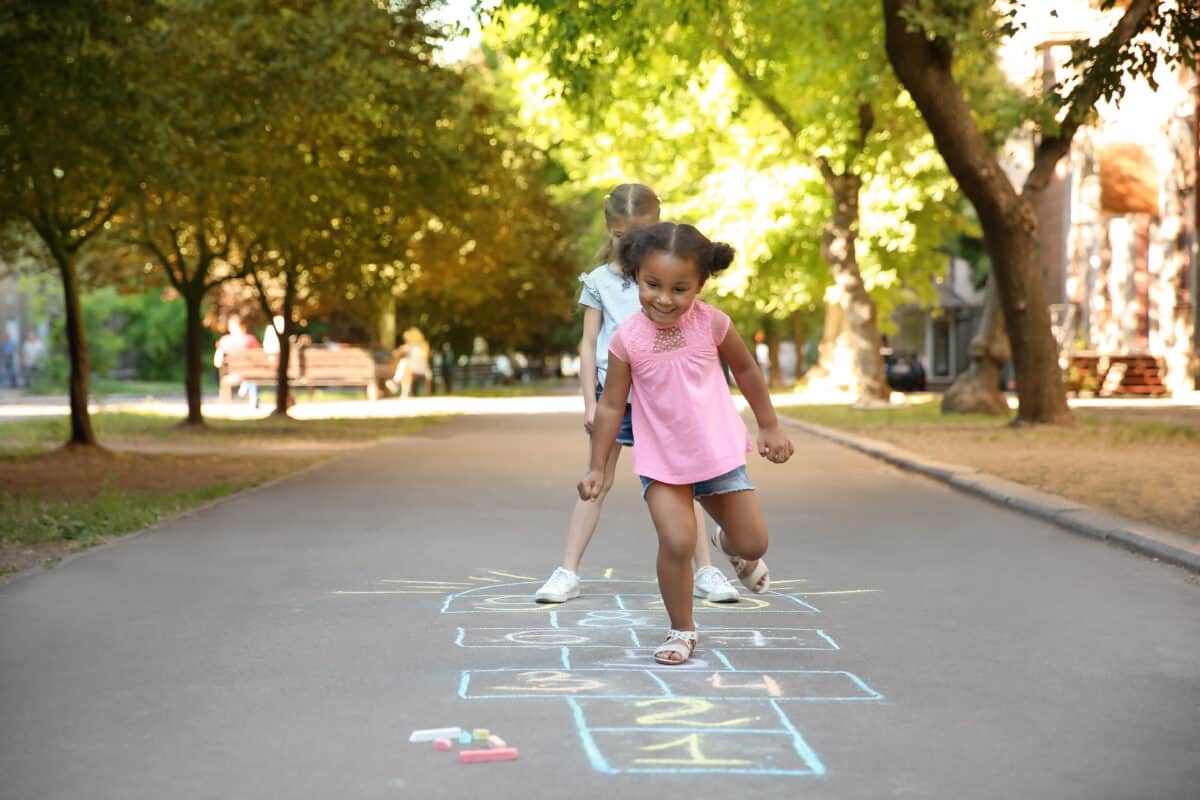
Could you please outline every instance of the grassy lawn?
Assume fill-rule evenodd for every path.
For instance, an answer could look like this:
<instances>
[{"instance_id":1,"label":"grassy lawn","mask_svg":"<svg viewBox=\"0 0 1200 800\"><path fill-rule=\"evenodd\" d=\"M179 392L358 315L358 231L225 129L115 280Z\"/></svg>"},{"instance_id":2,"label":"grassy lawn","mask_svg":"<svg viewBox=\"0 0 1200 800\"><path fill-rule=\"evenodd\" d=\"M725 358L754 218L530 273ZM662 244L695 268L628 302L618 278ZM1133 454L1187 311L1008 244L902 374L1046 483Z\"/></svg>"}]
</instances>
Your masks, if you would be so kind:
<instances>
[{"instance_id":1,"label":"grassy lawn","mask_svg":"<svg viewBox=\"0 0 1200 800\"><path fill-rule=\"evenodd\" d=\"M439 421L444 417L297 420L271 417L257 420L211 420L205 429L180 428L177 417L134 413L96 413L91 418L104 449L61 448L69 432L66 419L40 419L0 423L0 576L38 564L52 563L64 555L144 527L217 498L269 481L375 440L413 433Z\"/></svg>"},{"instance_id":2,"label":"grassy lawn","mask_svg":"<svg viewBox=\"0 0 1200 800\"><path fill-rule=\"evenodd\" d=\"M579 381L573 378L567 379L552 378L533 381L529 383L518 383L498 385L458 387L452 392L452 396L483 397L506 397L531 396L553 394L577 394L579 390Z\"/></svg>"},{"instance_id":3,"label":"grassy lawn","mask_svg":"<svg viewBox=\"0 0 1200 800\"><path fill-rule=\"evenodd\" d=\"M1173 409L1090 409L1077 411L1075 425L1062 427L1041 426L1013 428L1006 420L974 415L941 415L937 400L880 410L861 410L846 406L801 405L779 410L786 416L891 443L914 454L939 461L963 465L1118 514L1200 537L1200 482L1195 477L1195 465L1200 463L1200 411Z\"/></svg>"}]
</instances>

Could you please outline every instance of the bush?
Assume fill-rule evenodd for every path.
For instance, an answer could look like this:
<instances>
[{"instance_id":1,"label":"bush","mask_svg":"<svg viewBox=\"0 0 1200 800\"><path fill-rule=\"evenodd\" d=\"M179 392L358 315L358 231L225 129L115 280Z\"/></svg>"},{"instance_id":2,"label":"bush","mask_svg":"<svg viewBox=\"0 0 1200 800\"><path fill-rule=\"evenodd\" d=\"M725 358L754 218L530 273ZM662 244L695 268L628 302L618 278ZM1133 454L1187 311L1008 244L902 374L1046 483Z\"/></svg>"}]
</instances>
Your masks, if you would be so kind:
<instances>
[{"instance_id":1,"label":"bush","mask_svg":"<svg viewBox=\"0 0 1200 800\"><path fill-rule=\"evenodd\" d=\"M105 288L83 296L81 300L91 373L100 376L109 376L120 367L131 376L148 381L183 381L185 369L184 356L186 309L181 299L164 300L162 291L156 290L134 295L119 295L114 288ZM42 383L55 387L65 387L69 374L69 364L64 318L58 315L52 323L49 352ZM206 328L202 332L202 352L211 353L215 345L215 334Z\"/></svg>"}]
</instances>

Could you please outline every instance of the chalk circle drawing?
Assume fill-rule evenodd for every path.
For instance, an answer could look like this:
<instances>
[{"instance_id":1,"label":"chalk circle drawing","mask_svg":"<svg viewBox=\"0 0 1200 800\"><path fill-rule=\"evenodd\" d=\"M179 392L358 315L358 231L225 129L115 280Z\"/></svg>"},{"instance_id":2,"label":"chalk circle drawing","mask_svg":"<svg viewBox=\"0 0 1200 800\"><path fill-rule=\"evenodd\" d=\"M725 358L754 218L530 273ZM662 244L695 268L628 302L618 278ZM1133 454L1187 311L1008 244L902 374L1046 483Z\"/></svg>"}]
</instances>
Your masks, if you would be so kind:
<instances>
[{"instance_id":1,"label":"chalk circle drawing","mask_svg":"<svg viewBox=\"0 0 1200 800\"><path fill-rule=\"evenodd\" d=\"M619 627L628 628L641 627L650 624L650 618L634 616L632 612L624 610L615 611L607 610L589 611L585 617L577 621L578 626L591 628L598 627Z\"/></svg>"}]
</instances>

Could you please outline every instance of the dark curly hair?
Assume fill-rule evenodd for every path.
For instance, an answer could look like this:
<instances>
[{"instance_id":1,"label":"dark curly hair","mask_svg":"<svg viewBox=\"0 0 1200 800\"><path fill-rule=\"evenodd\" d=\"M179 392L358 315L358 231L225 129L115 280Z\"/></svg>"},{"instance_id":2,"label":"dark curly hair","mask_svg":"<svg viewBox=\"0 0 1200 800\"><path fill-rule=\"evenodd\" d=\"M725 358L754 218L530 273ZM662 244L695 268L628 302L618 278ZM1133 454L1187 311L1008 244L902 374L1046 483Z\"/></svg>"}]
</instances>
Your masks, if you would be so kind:
<instances>
[{"instance_id":1,"label":"dark curly hair","mask_svg":"<svg viewBox=\"0 0 1200 800\"><path fill-rule=\"evenodd\" d=\"M690 224L663 222L637 231L625 237L619 248L620 263L625 274L636 281L641 264L648 254L656 251L665 252L682 259L693 261L698 267L702 284L712 275L725 269L731 264L735 251L728 243L711 241Z\"/></svg>"}]
</instances>

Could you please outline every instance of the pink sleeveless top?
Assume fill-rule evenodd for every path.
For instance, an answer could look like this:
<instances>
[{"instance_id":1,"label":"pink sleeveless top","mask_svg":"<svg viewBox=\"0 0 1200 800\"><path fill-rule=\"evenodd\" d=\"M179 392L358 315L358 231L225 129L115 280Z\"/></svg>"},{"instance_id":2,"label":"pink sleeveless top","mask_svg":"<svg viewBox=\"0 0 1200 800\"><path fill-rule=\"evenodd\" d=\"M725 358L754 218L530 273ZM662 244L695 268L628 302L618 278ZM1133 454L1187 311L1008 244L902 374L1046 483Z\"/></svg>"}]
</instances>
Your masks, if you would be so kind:
<instances>
[{"instance_id":1,"label":"pink sleeveless top","mask_svg":"<svg viewBox=\"0 0 1200 800\"><path fill-rule=\"evenodd\" d=\"M667 484L691 484L714 478L745 464L745 455L752 447L747 429L735 407L718 354L718 346L728 332L730 316L697 299L685 315L669 325L658 325L640 311L621 324L610 343L610 353L630 365L632 377L632 418L634 437L633 457L635 473Z\"/></svg>"}]
</instances>

